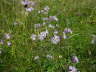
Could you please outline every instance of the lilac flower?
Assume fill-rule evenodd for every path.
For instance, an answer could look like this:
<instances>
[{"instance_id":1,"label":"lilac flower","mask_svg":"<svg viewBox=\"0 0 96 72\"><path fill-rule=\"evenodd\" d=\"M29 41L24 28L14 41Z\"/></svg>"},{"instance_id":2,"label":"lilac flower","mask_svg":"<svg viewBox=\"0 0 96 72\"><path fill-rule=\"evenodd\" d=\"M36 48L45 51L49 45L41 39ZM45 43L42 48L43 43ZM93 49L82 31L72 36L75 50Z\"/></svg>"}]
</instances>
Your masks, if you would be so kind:
<instances>
[{"instance_id":1,"label":"lilac flower","mask_svg":"<svg viewBox=\"0 0 96 72\"><path fill-rule=\"evenodd\" d=\"M32 40L36 40L36 36L37 38L36 34L32 34L31 37Z\"/></svg>"},{"instance_id":2,"label":"lilac flower","mask_svg":"<svg viewBox=\"0 0 96 72\"><path fill-rule=\"evenodd\" d=\"M58 18L55 16L51 16L43 18L44 21L58 21Z\"/></svg>"},{"instance_id":3,"label":"lilac flower","mask_svg":"<svg viewBox=\"0 0 96 72\"><path fill-rule=\"evenodd\" d=\"M35 9L31 7L25 9L27 10L25 11L30 12L34 10Z\"/></svg>"},{"instance_id":4,"label":"lilac flower","mask_svg":"<svg viewBox=\"0 0 96 72\"><path fill-rule=\"evenodd\" d=\"M8 46L11 46L12 44L9 40L7 43Z\"/></svg>"},{"instance_id":5,"label":"lilac flower","mask_svg":"<svg viewBox=\"0 0 96 72\"><path fill-rule=\"evenodd\" d=\"M73 66L69 66L68 72L78 72L76 68Z\"/></svg>"},{"instance_id":6,"label":"lilac flower","mask_svg":"<svg viewBox=\"0 0 96 72\"><path fill-rule=\"evenodd\" d=\"M48 30L41 32L38 36L39 40L43 40L47 37L48 33Z\"/></svg>"},{"instance_id":7,"label":"lilac flower","mask_svg":"<svg viewBox=\"0 0 96 72\"><path fill-rule=\"evenodd\" d=\"M43 19L43 21L48 21L50 19L46 17L41 19Z\"/></svg>"},{"instance_id":8,"label":"lilac flower","mask_svg":"<svg viewBox=\"0 0 96 72\"><path fill-rule=\"evenodd\" d=\"M4 40L0 40L0 44L3 45L4 44Z\"/></svg>"},{"instance_id":9,"label":"lilac flower","mask_svg":"<svg viewBox=\"0 0 96 72\"><path fill-rule=\"evenodd\" d=\"M49 21L58 21L58 18L55 16L49 16Z\"/></svg>"},{"instance_id":10,"label":"lilac flower","mask_svg":"<svg viewBox=\"0 0 96 72\"><path fill-rule=\"evenodd\" d=\"M23 5L27 5L30 4L30 1L26 0L25 0L21 1L22 6Z\"/></svg>"},{"instance_id":11,"label":"lilac flower","mask_svg":"<svg viewBox=\"0 0 96 72\"><path fill-rule=\"evenodd\" d=\"M64 31L64 33L71 33L72 35L72 30L69 28L65 28Z\"/></svg>"},{"instance_id":12,"label":"lilac flower","mask_svg":"<svg viewBox=\"0 0 96 72\"><path fill-rule=\"evenodd\" d=\"M51 38L51 42L54 44L58 44L60 41L60 36L54 35L55 36Z\"/></svg>"},{"instance_id":13,"label":"lilac flower","mask_svg":"<svg viewBox=\"0 0 96 72\"><path fill-rule=\"evenodd\" d=\"M25 0L21 1L22 6L23 5L27 5L34 6L37 4L35 2L27 0Z\"/></svg>"},{"instance_id":14,"label":"lilac flower","mask_svg":"<svg viewBox=\"0 0 96 72\"><path fill-rule=\"evenodd\" d=\"M72 56L72 59L71 59L73 63L78 63L79 62L79 58L78 60L77 56Z\"/></svg>"},{"instance_id":15,"label":"lilac flower","mask_svg":"<svg viewBox=\"0 0 96 72\"><path fill-rule=\"evenodd\" d=\"M11 37L12 36L8 33L5 33L5 37L6 39L10 39Z\"/></svg>"},{"instance_id":16,"label":"lilac flower","mask_svg":"<svg viewBox=\"0 0 96 72\"><path fill-rule=\"evenodd\" d=\"M43 10L48 12L50 8L48 7L50 6L46 6L43 8L45 9Z\"/></svg>"}]
</instances>

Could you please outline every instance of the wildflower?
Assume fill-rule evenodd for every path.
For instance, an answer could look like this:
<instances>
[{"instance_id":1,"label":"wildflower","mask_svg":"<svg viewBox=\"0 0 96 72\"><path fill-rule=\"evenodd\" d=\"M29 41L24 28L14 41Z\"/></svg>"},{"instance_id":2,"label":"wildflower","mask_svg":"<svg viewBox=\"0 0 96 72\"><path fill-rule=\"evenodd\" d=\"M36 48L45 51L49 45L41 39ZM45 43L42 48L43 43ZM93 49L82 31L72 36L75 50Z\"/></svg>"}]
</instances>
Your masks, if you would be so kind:
<instances>
[{"instance_id":1,"label":"wildflower","mask_svg":"<svg viewBox=\"0 0 96 72\"><path fill-rule=\"evenodd\" d=\"M6 33L5 36L6 39L10 39L11 37L12 36L8 33Z\"/></svg>"},{"instance_id":2,"label":"wildflower","mask_svg":"<svg viewBox=\"0 0 96 72\"><path fill-rule=\"evenodd\" d=\"M63 38L66 39L67 39L67 37L64 31L63 34Z\"/></svg>"},{"instance_id":3,"label":"wildflower","mask_svg":"<svg viewBox=\"0 0 96 72\"><path fill-rule=\"evenodd\" d=\"M91 43L94 44L96 44L96 35L92 35L92 39Z\"/></svg>"},{"instance_id":4,"label":"wildflower","mask_svg":"<svg viewBox=\"0 0 96 72\"><path fill-rule=\"evenodd\" d=\"M48 23L43 22L43 25L46 25Z\"/></svg>"},{"instance_id":5,"label":"wildflower","mask_svg":"<svg viewBox=\"0 0 96 72\"><path fill-rule=\"evenodd\" d=\"M53 56L48 54L48 55L45 56L49 59L52 59L53 57Z\"/></svg>"},{"instance_id":6,"label":"wildflower","mask_svg":"<svg viewBox=\"0 0 96 72\"><path fill-rule=\"evenodd\" d=\"M71 59L73 63L78 63L79 62L79 58L78 60L77 56L72 56L72 59Z\"/></svg>"},{"instance_id":7,"label":"wildflower","mask_svg":"<svg viewBox=\"0 0 96 72\"><path fill-rule=\"evenodd\" d=\"M3 45L4 44L4 40L0 40L0 44Z\"/></svg>"},{"instance_id":8,"label":"wildflower","mask_svg":"<svg viewBox=\"0 0 96 72\"><path fill-rule=\"evenodd\" d=\"M51 24L50 23L48 27L51 28L55 29L54 28L56 27Z\"/></svg>"},{"instance_id":9,"label":"wildflower","mask_svg":"<svg viewBox=\"0 0 96 72\"><path fill-rule=\"evenodd\" d=\"M8 46L11 46L12 44L9 40L7 43Z\"/></svg>"},{"instance_id":10,"label":"wildflower","mask_svg":"<svg viewBox=\"0 0 96 72\"><path fill-rule=\"evenodd\" d=\"M71 33L72 35L72 30L69 28L65 28L64 31L64 33Z\"/></svg>"},{"instance_id":11,"label":"wildflower","mask_svg":"<svg viewBox=\"0 0 96 72\"><path fill-rule=\"evenodd\" d=\"M49 21L58 21L58 18L55 16L49 16Z\"/></svg>"},{"instance_id":12,"label":"wildflower","mask_svg":"<svg viewBox=\"0 0 96 72\"><path fill-rule=\"evenodd\" d=\"M0 56L2 53L2 48L0 48Z\"/></svg>"},{"instance_id":13,"label":"wildflower","mask_svg":"<svg viewBox=\"0 0 96 72\"><path fill-rule=\"evenodd\" d=\"M36 36L37 38L36 34L32 34L31 37L32 40L36 40Z\"/></svg>"},{"instance_id":14,"label":"wildflower","mask_svg":"<svg viewBox=\"0 0 96 72\"><path fill-rule=\"evenodd\" d=\"M69 66L68 72L78 72L76 68L73 66Z\"/></svg>"},{"instance_id":15,"label":"wildflower","mask_svg":"<svg viewBox=\"0 0 96 72\"><path fill-rule=\"evenodd\" d=\"M38 60L40 57L39 56L35 56L34 59L34 60Z\"/></svg>"},{"instance_id":16,"label":"wildflower","mask_svg":"<svg viewBox=\"0 0 96 72\"><path fill-rule=\"evenodd\" d=\"M25 9L27 10L25 11L30 12L34 10L35 9L31 7Z\"/></svg>"},{"instance_id":17,"label":"wildflower","mask_svg":"<svg viewBox=\"0 0 96 72\"><path fill-rule=\"evenodd\" d=\"M22 3L20 4L25 5L29 5L30 3L31 2L27 0L24 0L20 2Z\"/></svg>"},{"instance_id":18,"label":"wildflower","mask_svg":"<svg viewBox=\"0 0 96 72\"><path fill-rule=\"evenodd\" d=\"M58 18L55 16L51 16L43 18L44 21L58 21Z\"/></svg>"},{"instance_id":19,"label":"wildflower","mask_svg":"<svg viewBox=\"0 0 96 72\"><path fill-rule=\"evenodd\" d=\"M41 27L41 26L40 22L39 24L35 24L34 27L37 28Z\"/></svg>"},{"instance_id":20,"label":"wildflower","mask_svg":"<svg viewBox=\"0 0 96 72\"><path fill-rule=\"evenodd\" d=\"M45 6L44 9L44 11L48 12L50 8L48 7L50 6Z\"/></svg>"},{"instance_id":21,"label":"wildflower","mask_svg":"<svg viewBox=\"0 0 96 72\"><path fill-rule=\"evenodd\" d=\"M48 21L50 19L46 17L41 19L43 19L43 21Z\"/></svg>"},{"instance_id":22,"label":"wildflower","mask_svg":"<svg viewBox=\"0 0 96 72\"><path fill-rule=\"evenodd\" d=\"M62 58L62 55L59 55L59 58Z\"/></svg>"},{"instance_id":23,"label":"wildflower","mask_svg":"<svg viewBox=\"0 0 96 72\"><path fill-rule=\"evenodd\" d=\"M54 34L58 34L58 30L57 32L55 29Z\"/></svg>"},{"instance_id":24,"label":"wildflower","mask_svg":"<svg viewBox=\"0 0 96 72\"><path fill-rule=\"evenodd\" d=\"M54 44L58 44L60 41L60 36L54 35L55 36L51 38L51 42Z\"/></svg>"},{"instance_id":25,"label":"wildflower","mask_svg":"<svg viewBox=\"0 0 96 72\"><path fill-rule=\"evenodd\" d=\"M38 36L39 40L43 40L47 37L48 33L48 30L41 32Z\"/></svg>"},{"instance_id":26,"label":"wildflower","mask_svg":"<svg viewBox=\"0 0 96 72\"><path fill-rule=\"evenodd\" d=\"M47 6L45 6L43 10L38 11L38 13L48 14L48 12L50 8Z\"/></svg>"}]
</instances>

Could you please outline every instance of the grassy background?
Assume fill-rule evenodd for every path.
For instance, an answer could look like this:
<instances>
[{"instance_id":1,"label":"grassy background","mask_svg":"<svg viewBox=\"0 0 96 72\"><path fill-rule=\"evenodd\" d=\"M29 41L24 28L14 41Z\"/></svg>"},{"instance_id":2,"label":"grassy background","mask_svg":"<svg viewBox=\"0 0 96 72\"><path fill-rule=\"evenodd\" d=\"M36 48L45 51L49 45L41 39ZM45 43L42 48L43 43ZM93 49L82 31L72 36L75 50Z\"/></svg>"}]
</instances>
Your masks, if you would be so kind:
<instances>
[{"instance_id":1,"label":"grassy background","mask_svg":"<svg viewBox=\"0 0 96 72\"><path fill-rule=\"evenodd\" d=\"M2 39L5 32L6 33L11 33L12 35L12 37L10 41L12 42L12 46L7 46L6 44L7 40L5 40L5 44L4 45L0 45L0 48L2 48L4 52L0 55L0 72L67 72L67 69L69 65L73 65L77 67L81 72L96 72L96 45L92 45L91 42L91 36L92 34L96 34L96 0L35 0L37 3L36 10L32 12L27 15L24 14L24 9L22 5L20 4L20 0L0 0L0 39ZM34 24L38 23L42 23L41 17L42 18L45 16L43 15L38 14L38 10L42 9L44 7L48 5L51 8L47 16L53 15L57 15L57 16L59 19L59 21L52 24L57 24L61 27L58 30L61 32L67 27L71 28L73 30L73 34L80 34L76 36L75 36L70 39L62 40L59 44L55 45L51 44L48 38L46 40L42 41L38 41L38 40L34 42L30 39L30 35L33 33L38 33L38 31L41 31L47 27L45 27L41 28L37 31L34 30ZM70 58L73 54L77 55L80 60L81 61L77 64L73 64L70 59ZM47 59L45 56L48 54L52 54L50 55L54 56L54 59ZM14 26L14 22L17 21L23 23L20 25ZM40 56L40 59L38 60L34 60L35 55L36 56ZM59 60L58 56L61 55L64 57L60 59ZM91 55L90 53L91 51Z\"/></svg>"}]
</instances>

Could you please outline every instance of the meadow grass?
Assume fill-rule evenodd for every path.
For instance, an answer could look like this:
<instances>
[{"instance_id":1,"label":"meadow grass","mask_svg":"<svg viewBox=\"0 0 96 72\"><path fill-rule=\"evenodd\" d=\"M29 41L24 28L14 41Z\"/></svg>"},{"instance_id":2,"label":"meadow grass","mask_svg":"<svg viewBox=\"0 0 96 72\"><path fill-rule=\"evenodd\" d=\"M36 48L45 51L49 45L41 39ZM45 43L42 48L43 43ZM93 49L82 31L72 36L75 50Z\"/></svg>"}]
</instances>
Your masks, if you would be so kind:
<instances>
[{"instance_id":1,"label":"meadow grass","mask_svg":"<svg viewBox=\"0 0 96 72\"><path fill-rule=\"evenodd\" d=\"M96 72L96 42L95 44L91 44L92 36L94 34L96 34L96 0L32 0L36 2L36 6L34 11L30 12L29 13L25 11L24 7L21 3L21 0L0 0L0 40L4 40L4 45L0 44L0 48L2 52L0 55L0 72L68 72L68 68L71 64L71 66L75 66L80 72ZM42 18L50 16L54 16L56 15L59 20L60 21L54 22L50 22L51 24L56 25L56 24L60 26L55 30L59 30L59 35L62 36L62 34L63 30L67 27L72 29L73 33L71 38L61 40L60 43L56 44L55 45L51 43L50 38L53 34L54 29L51 29L46 25L40 28L36 29L34 28L34 24L43 23L43 22ZM47 28L50 32L50 33L48 37L45 40L41 41L40 40L32 41L32 39L30 37L32 33L38 34L42 31L46 29ZM45 14L38 14L38 10L40 10L44 8L45 6L49 6L50 10L49 10L48 14L44 15ZM71 61L71 57L72 55L76 55L78 57L79 61L79 63L72 63ZM12 36L10 40L6 40L4 37L5 32L6 33L10 33ZM8 46L7 43L9 41L13 44L10 46ZM14 22L16 22L19 24L15 25L14 26ZM49 58L46 58L46 55L49 55ZM51 55L54 58L50 58ZM59 56L62 56L60 59ZM37 55L37 59L33 59L36 58Z\"/></svg>"}]
</instances>

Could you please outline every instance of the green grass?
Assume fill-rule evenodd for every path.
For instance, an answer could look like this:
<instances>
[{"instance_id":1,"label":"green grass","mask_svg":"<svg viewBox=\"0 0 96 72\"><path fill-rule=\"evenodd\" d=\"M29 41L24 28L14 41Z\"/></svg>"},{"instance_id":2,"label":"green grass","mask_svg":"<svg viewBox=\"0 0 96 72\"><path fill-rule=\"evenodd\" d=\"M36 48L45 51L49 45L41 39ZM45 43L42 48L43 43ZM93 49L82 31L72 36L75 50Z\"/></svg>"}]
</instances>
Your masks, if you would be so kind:
<instances>
[{"instance_id":1,"label":"green grass","mask_svg":"<svg viewBox=\"0 0 96 72\"><path fill-rule=\"evenodd\" d=\"M92 34L96 34L96 0L36 0L37 3L36 10L28 14L28 16L24 14L24 9L20 2L20 0L0 0L0 39L4 39L5 43L4 45L0 45L0 47L3 51L3 52L0 56L0 72L67 72L68 66L72 65L77 67L76 68L82 72L96 72L96 44L92 45L91 42L92 38L91 36ZM60 31L60 35L62 35L61 33L63 32L64 28L68 27L72 29L73 33L73 35L76 34L78 34L69 39L62 39L60 43L56 45L52 44L48 37L46 40L42 41L36 40L37 41L32 41L30 38L31 34L34 33L38 34L38 32L44 31L47 26L41 28L36 31L34 29L34 24L38 23L42 23L41 17L42 18L47 16L51 16L49 15L58 15L56 16L60 19L59 20L58 22L54 22L51 24L57 24L61 27L57 29ZM5 33L11 33L12 37L10 40L12 42L12 46L7 46L6 42L9 41L3 38L3 37ZM48 5L50 8L48 15L38 14L38 10L42 9L43 8ZM75 54L80 60L80 62L76 64L72 63L70 59L72 55L74 55ZM53 59L48 59L47 60L46 55L49 54L53 56L55 58ZM22 24L14 26L15 25L13 25L15 21L22 23ZM36 56L40 56L40 59L38 60L34 60L35 55ZM62 58L58 58L59 54L60 55L64 56ZM48 29L50 30L50 32L54 30ZM91 54L89 53L90 51L91 53Z\"/></svg>"}]
</instances>

